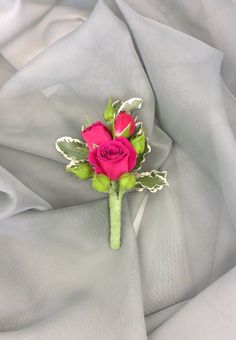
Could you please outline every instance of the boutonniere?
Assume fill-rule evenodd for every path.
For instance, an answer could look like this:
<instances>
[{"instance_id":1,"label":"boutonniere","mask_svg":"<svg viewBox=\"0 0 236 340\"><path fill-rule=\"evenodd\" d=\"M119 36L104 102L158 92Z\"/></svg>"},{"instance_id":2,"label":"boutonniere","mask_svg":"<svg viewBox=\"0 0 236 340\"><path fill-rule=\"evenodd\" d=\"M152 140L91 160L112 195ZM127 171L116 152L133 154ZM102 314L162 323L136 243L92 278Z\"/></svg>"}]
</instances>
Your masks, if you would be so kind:
<instances>
[{"instance_id":1,"label":"boutonniere","mask_svg":"<svg viewBox=\"0 0 236 340\"><path fill-rule=\"evenodd\" d=\"M133 98L124 102L119 100L113 100L109 98L103 114L104 122L98 121L90 125L83 125L81 134L82 139L67 137L62 137L57 140L55 144L56 148L66 159L70 161L65 170L83 180L91 180L92 187L97 191L109 194L110 224L110 245L112 249L119 249L121 245L121 221L122 199L126 192L135 189L140 192L146 189L153 193L161 189L168 184L166 176L168 172L162 171L152 170L148 172L141 172L141 168L146 156L152 150L142 122L139 122L132 112L133 111L141 108L143 100L139 98Z\"/></svg>"}]
</instances>

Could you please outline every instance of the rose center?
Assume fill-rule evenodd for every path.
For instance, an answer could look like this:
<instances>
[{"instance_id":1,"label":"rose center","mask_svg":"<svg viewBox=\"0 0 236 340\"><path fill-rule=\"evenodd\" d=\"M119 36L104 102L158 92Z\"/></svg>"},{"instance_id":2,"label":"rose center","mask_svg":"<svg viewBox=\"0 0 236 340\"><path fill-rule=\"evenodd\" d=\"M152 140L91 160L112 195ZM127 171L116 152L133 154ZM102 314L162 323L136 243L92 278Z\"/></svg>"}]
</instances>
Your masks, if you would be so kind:
<instances>
[{"instance_id":1,"label":"rose center","mask_svg":"<svg viewBox=\"0 0 236 340\"><path fill-rule=\"evenodd\" d=\"M111 142L100 145L98 152L98 157L104 160L108 160L117 159L123 158L127 153L128 151L126 146L120 143L115 141L111 141Z\"/></svg>"}]
</instances>

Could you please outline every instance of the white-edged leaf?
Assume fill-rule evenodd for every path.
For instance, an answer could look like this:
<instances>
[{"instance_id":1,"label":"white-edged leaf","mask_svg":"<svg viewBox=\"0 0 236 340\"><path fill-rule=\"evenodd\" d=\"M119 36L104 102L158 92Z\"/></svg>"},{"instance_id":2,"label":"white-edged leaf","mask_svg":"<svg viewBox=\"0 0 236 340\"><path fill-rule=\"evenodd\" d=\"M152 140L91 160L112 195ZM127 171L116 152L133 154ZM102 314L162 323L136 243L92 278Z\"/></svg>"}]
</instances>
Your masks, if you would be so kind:
<instances>
[{"instance_id":1,"label":"white-edged leaf","mask_svg":"<svg viewBox=\"0 0 236 340\"><path fill-rule=\"evenodd\" d=\"M145 172L137 175L136 178L136 190L138 191L142 191L146 189L153 193L157 192L158 190L162 190L165 185L168 185L167 178L166 180L167 175L167 171L164 171L152 170L149 172Z\"/></svg>"},{"instance_id":2,"label":"white-edged leaf","mask_svg":"<svg viewBox=\"0 0 236 340\"><path fill-rule=\"evenodd\" d=\"M85 143L81 141L78 139L74 139L70 137L65 136L60 138L56 140L55 146L58 152L59 152L67 159L74 162L74 163L79 162L82 160L86 160L88 155L89 150L88 149Z\"/></svg>"},{"instance_id":3,"label":"white-edged leaf","mask_svg":"<svg viewBox=\"0 0 236 340\"><path fill-rule=\"evenodd\" d=\"M85 124L83 124L81 128L81 132L82 132L87 128L88 128L89 125Z\"/></svg>"},{"instance_id":4,"label":"white-edged leaf","mask_svg":"<svg viewBox=\"0 0 236 340\"><path fill-rule=\"evenodd\" d=\"M121 100L116 100L116 101L112 103L113 108L117 111L118 111L120 107L123 103Z\"/></svg>"},{"instance_id":5,"label":"white-edged leaf","mask_svg":"<svg viewBox=\"0 0 236 340\"><path fill-rule=\"evenodd\" d=\"M74 162L76 161L72 160L71 160L69 164L66 165L66 171L68 172L72 172L69 170L73 169L73 168L78 166L78 164L85 163L89 162L86 160L88 159L83 159L79 161Z\"/></svg>"},{"instance_id":6,"label":"white-edged leaf","mask_svg":"<svg viewBox=\"0 0 236 340\"><path fill-rule=\"evenodd\" d=\"M135 137L142 134L144 131L143 122L136 122L135 126L135 130L133 134L133 137ZM136 116L135 118L137 118Z\"/></svg>"},{"instance_id":7,"label":"white-edged leaf","mask_svg":"<svg viewBox=\"0 0 236 340\"><path fill-rule=\"evenodd\" d=\"M144 152L142 154L138 155L137 156L136 164L134 170L138 171L139 170L141 169L143 163L145 162L146 158L145 158L147 154L149 154L151 151L151 147L149 143L149 139L147 137L146 139Z\"/></svg>"},{"instance_id":8,"label":"white-edged leaf","mask_svg":"<svg viewBox=\"0 0 236 340\"><path fill-rule=\"evenodd\" d=\"M123 104L119 107L118 112L124 111L129 112L133 111L131 110L140 109L142 106L143 100L139 98L132 98L128 100L122 103Z\"/></svg>"}]
</instances>

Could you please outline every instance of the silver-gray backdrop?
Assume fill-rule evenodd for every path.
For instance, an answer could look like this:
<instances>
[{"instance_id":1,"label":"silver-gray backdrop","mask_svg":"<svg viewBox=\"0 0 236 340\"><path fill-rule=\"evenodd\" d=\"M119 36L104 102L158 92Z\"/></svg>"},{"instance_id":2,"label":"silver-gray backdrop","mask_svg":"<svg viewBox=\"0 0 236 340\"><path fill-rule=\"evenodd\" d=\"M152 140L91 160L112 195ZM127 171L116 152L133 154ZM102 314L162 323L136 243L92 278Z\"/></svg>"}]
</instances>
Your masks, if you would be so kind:
<instances>
[{"instance_id":1,"label":"silver-gray backdrop","mask_svg":"<svg viewBox=\"0 0 236 340\"><path fill-rule=\"evenodd\" d=\"M236 340L236 262L236 157L235 153L236 111L236 3L232 0L116 0L105 1L71 0L0 0L0 245L0 340L171 340ZM64 135L78 137L87 113L92 121L100 119L108 95L124 99L135 96L145 99L140 117L146 125L152 146L152 154L147 157L146 168L159 168L167 170L170 187L157 194L129 193L124 203L122 249L112 252L108 245L109 229L107 201L104 195L94 192L88 182L81 182L65 172L65 162L55 150L53 141Z\"/></svg>"}]
</instances>

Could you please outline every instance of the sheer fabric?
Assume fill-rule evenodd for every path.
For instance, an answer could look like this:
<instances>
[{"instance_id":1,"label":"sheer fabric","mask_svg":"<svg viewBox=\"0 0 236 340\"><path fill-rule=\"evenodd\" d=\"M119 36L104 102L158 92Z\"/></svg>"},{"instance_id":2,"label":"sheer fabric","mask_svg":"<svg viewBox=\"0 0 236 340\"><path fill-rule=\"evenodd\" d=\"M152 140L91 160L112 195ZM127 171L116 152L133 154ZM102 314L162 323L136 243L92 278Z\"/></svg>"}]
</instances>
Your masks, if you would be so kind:
<instances>
[{"instance_id":1,"label":"sheer fabric","mask_svg":"<svg viewBox=\"0 0 236 340\"><path fill-rule=\"evenodd\" d=\"M117 0L103 1L67 0L60 1L44 0L2 0L0 6L0 254L0 339L19 340L79 340L163 340L167 339L230 340L236 339L236 282L235 278L236 252L236 169L235 144L236 122L235 113L236 103L235 60L236 4L229 0L213 0L190 2L186 0ZM105 195L94 192L88 182L81 182L65 172L65 162L55 150L54 141L65 134L77 138L88 113L91 121L100 120L108 95L124 99L140 96L145 101L139 117L146 126L152 148L152 154L148 156L144 169L160 168L168 171L169 187L156 194L129 192L124 202L122 248L118 251L111 251L108 241L109 227L107 200Z\"/></svg>"}]
</instances>

